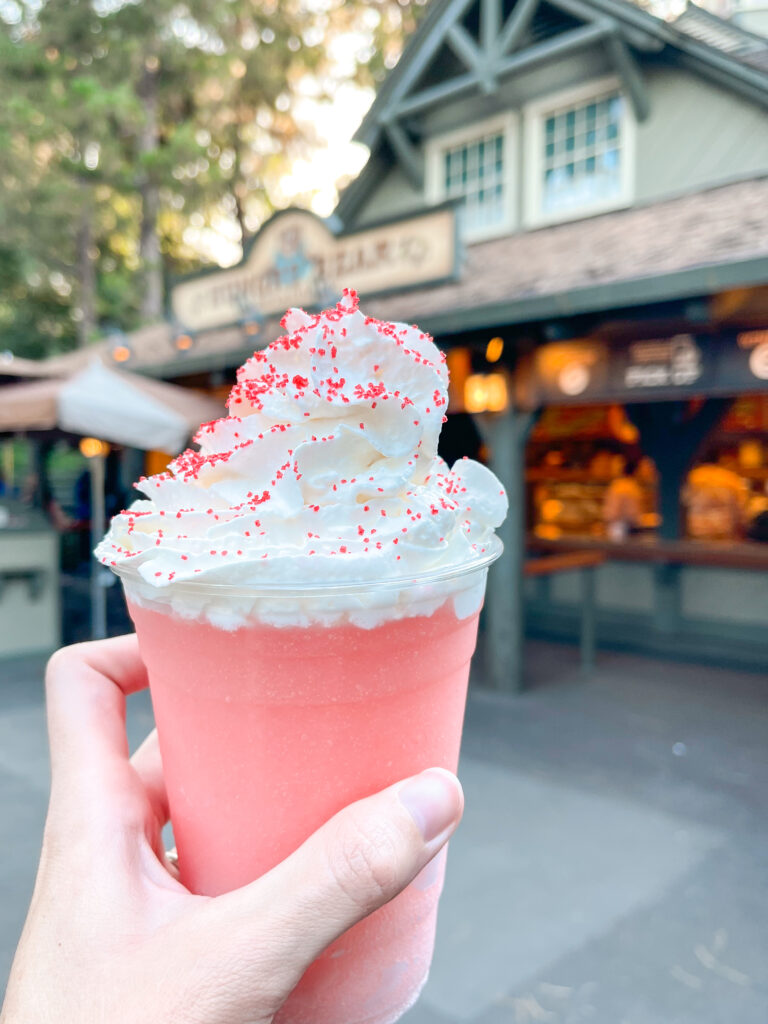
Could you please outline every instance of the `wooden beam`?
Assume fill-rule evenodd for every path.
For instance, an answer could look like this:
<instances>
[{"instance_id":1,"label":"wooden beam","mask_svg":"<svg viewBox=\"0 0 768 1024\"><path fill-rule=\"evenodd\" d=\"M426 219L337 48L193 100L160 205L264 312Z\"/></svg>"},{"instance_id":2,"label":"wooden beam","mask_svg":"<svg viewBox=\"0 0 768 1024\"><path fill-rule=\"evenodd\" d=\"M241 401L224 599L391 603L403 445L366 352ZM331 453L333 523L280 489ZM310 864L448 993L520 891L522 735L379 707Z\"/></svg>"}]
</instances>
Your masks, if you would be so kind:
<instances>
[{"instance_id":1,"label":"wooden beam","mask_svg":"<svg viewBox=\"0 0 768 1024\"><path fill-rule=\"evenodd\" d=\"M441 13L440 17L409 64L400 71L387 106L378 119L382 124L388 120L393 120L393 113L398 103L408 92L426 70L429 64L444 43L448 30L462 15L472 0L452 0Z\"/></svg>"},{"instance_id":2,"label":"wooden beam","mask_svg":"<svg viewBox=\"0 0 768 1024\"><path fill-rule=\"evenodd\" d=\"M456 23L451 26L446 36L446 40L459 58L470 71L478 72L483 58L481 51L471 36L462 25Z\"/></svg>"},{"instance_id":3,"label":"wooden beam","mask_svg":"<svg viewBox=\"0 0 768 1024\"><path fill-rule=\"evenodd\" d=\"M423 158L413 145L403 129L399 124L393 122L385 125L385 134L394 151L399 163L405 172L408 179L415 188L421 191L424 186L424 165Z\"/></svg>"},{"instance_id":4,"label":"wooden beam","mask_svg":"<svg viewBox=\"0 0 768 1024\"><path fill-rule=\"evenodd\" d=\"M473 73L466 74L420 91L402 100L394 106L392 113L393 117L401 117L424 110L436 105L440 105L443 101L469 91L480 86L480 81L477 75Z\"/></svg>"},{"instance_id":5,"label":"wooden beam","mask_svg":"<svg viewBox=\"0 0 768 1024\"><path fill-rule=\"evenodd\" d=\"M606 46L632 104L637 121L641 122L646 120L650 112L650 100L643 76L628 46L620 36L613 34L606 39Z\"/></svg>"},{"instance_id":6,"label":"wooden beam","mask_svg":"<svg viewBox=\"0 0 768 1024\"><path fill-rule=\"evenodd\" d=\"M529 69L543 63L547 63L554 58L559 58L605 40L612 32L611 28L603 24L591 24L562 34L544 42L529 47L501 61L498 68L499 75L506 75Z\"/></svg>"},{"instance_id":7,"label":"wooden beam","mask_svg":"<svg viewBox=\"0 0 768 1024\"><path fill-rule=\"evenodd\" d=\"M502 5L501 0L481 0L481 27L480 31L482 48L487 59L498 52L498 40L501 29L502 13Z\"/></svg>"},{"instance_id":8,"label":"wooden beam","mask_svg":"<svg viewBox=\"0 0 768 1024\"><path fill-rule=\"evenodd\" d=\"M612 29L606 24L594 24L562 34L545 42L527 48L499 62L495 68L496 74L500 77L526 70L600 42L612 34ZM421 91L400 101L391 112L392 119L424 111L449 99L481 87L481 81L475 73L467 74Z\"/></svg>"},{"instance_id":9,"label":"wooden beam","mask_svg":"<svg viewBox=\"0 0 768 1024\"><path fill-rule=\"evenodd\" d=\"M472 73L478 76L484 92L489 93L494 92L496 84L493 72L493 55L484 54L464 27L457 23L451 26L446 36L446 40L457 55Z\"/></svg>"},{"instance_id":10,"label":"wooden beam","mask_svg":"<svg viewBox=\"0 0 768 1024\"><path fill-rule=\"evenodd\" d=\"M514 8L502 30L498 40L498 51L500 55L507 54L514 50L518 46L530 24L537 8L538 8L540 0L517 0Z\"/></svg>"}]
</instances>

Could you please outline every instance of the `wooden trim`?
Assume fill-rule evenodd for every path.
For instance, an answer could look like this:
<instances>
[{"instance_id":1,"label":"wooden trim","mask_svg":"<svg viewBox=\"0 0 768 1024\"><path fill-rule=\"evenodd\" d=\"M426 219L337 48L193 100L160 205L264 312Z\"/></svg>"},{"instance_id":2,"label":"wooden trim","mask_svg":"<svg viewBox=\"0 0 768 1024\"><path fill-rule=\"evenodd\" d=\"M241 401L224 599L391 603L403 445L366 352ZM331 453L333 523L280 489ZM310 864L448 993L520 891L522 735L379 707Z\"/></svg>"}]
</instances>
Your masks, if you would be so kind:
<instances>
[{"instance_id":1,"label":"wooden trim","mask_svg":"<svg viewBox=\"0 0 768 1024\"><path fill-rule=\"evenodd\" d=\"M725 542L721 545L691 541L635 540L616 542L598 539L571 537L558 540L546 540L529 536L527 545L530 552L556 554L563 552L594 552L609 560L717 568L768 572L768 545L745 542Z\"/></svg>"},{"instance_id":2,"label":"wooden trim","mask_svg":"<svg viewBox=\"0 0 768 1024\"><path fill-rule=\"evenodd\" d=\"M498 51L500 55L507 54L516 49L530 24L541 0L518 0L502 30L498 40Z\"/></svg>"},{"instance_id":3,"label":"wooden trim","mask_svg":"<svg viewBox=\"0 0 768 1024\"><path fill-rule=\"evenodd\" d=\"M641 71L628 46L620 36L613 34L606 41L606 46L627 94L631 100L636 120L641 123L646 120L650 113L650 98Z\"/></svg>"},{"instance_id":4,"label":"wooden trim","mask_svg":"<svg viewBox=\"0 0 768 1024\"><path fill-rule=\"evenodd\" d=\"M380 126L382 122L393 119L399 115L400 102L409 90L418 80L445 41L447 33L452 25L463 15L472 0L454 0L444 7L435 23L409 62L391 73L395 76L395 81L384 110L375 111ZM368 118L366 118L355 136L356 140L371 145L373 141L370 130L366 132Z\"/></svg>"},{"instance_id":5,"label":"wooden trim","mask_svg":"<svg viewBox=\"0 0 768 1024\"><path fill-rule=\"evenodd\" d=\"M542 210L543 164L544 146L544 119L551 113L573 104L584 104L614 91L622 94L622 80L615 74L586 81L532 101L524 106L525 165L523 199L523 224L528 230L567 222L602 213L630 207L634 198L636 170L636 124L633 107L625 102L621 120L620 151L620 191L615 196L593 200L570 208L547 212Z\"/></svg>"},{"instance_id":6,"label":"wooden trim","mask_svg":"<svg viewBox=\"0 0 768 1024\"><path fill-rule=\"evenodd\" d=\"M559 572L592 569L606 562L606 555L599 551L584 551L567 552L526 559L523 570L524 576L529 578L553 574Z\"/></svg>"},{"instance_id":7,"label":"wooden trim","mask_svg":"<svg viewBox=\"0 0 768 1024\"><path fill-rule=\"evenodd\" d=\"M600 42L609 37L613 30L607 23L589 25L565 33L545 42L537 44L499 61L494 68L495 73L500 77L531 69L554 58L559 58ZM435 86L425 89L399 101L393 105L387 116L392 119L414 114L440 104L463 93L482 86L482 81L476 73L468 73Z\"/></svg>"},{"instance_id":8,"label":"wooden trim","mask_svg":"<svg viewBox=\"0 0 768 1024\"><path fill-rule=\"evenodd\" d=\"M454 23L449 29L446 36L446 41L469 70L479 72L483 56L481 51L466 29L460 23Z\"/></svg>"},{"instance_id":9,"label":"wooden trim","mask_svg":"<svg viewBox=\"0 0 768 1024\"><path fill-rule=\"evenodd\" d=\"M483 50L488 57L497 52L498 39L501 30L502 10L501 0L480 0L481 6L481 24L480 33Z\"/></svg>"},{"instance_id":10,"label":"wooden trim","mask_svg":"<svg viewBox=\"0 0 768 1024\"><path fill-rule=\"evenodd\" d=\"M420 153L411 143L401 125L396 123L386 124L385 130L386 136L393 150L409 181L420 193L424 187L424 162Z\"/></svg>"}]
</instances>

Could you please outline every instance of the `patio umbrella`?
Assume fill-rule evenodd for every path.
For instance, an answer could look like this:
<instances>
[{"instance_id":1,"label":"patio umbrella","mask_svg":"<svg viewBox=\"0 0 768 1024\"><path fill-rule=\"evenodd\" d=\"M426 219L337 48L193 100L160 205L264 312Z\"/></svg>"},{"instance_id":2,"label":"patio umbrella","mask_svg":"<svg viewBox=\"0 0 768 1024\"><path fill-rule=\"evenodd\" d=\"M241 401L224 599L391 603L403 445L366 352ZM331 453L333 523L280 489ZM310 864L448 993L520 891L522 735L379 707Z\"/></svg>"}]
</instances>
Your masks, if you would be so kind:
<instances>
[{"instance_id":1,"label":"patio umbrella","mask_svg":"<svg viewBox=\"0 0 768 1024\"><path fill-rule=\"evenodd\" d=\"M0 389L0 433L48 431L58 429L144 450L157 449L173 454L177 454L200 423L220 416L223 411L219 403L200 393L124 371L113 370L96 361L70 378L7 385Z\"/></svg>"},{"instance_id":2,"label":"patio umbrella","mask_svg":"<svg viewBox=\"0 0 768 1024\"><path fill-rule=\"evenodd\" d=\"M143 450L160 450L172 455L179 452L200 423L219 417L223 411L220 404L207 396L173 385L105 367L97 360L69 378L3 386L0 392L0 432L37 432L57 429ZM97 444L88 460L91 488L91 526L93 547L100 540L104 530L104 447ZM92 635L98 637L106 635L106 607L103 573L94 561L91 579Z\"/></svg>"}]
</instances>

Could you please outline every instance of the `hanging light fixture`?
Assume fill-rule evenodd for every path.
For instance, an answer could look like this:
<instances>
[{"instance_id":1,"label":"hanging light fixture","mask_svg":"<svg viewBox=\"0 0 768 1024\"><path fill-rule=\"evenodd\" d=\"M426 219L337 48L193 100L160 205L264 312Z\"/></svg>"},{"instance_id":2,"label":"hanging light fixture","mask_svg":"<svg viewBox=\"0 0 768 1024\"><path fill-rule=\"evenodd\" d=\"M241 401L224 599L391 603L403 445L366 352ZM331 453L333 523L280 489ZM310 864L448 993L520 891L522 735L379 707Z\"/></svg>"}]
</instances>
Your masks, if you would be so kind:
<instances>
[{"instance_id":1,"label":"hanging light fixture","mask_svg":"<svg viewBox=\"0 0 768 1024\"><path fill-rule=\"evenodd\" d=\"M119 327L113 327L108 331L107 336L110 356L114 362L121 364L127 363L133 357L133 350L128 337Z\"/></svg>"},{"instance_id":2,"label":"hanging light fixture","mask_svg":"<svg viewBox=\"0 0 768 1024\"><path fill-rule=\"evenodd\" d=\"M487 362L492 363L497 362L501 357L504 347L504 341L502 338L497 336L498 337L492 337L487 344L485 356Z\"/></svg>"},{"instance_id":3,"label":"hanging light fixture","mask_svg":"<svg viewBox=\"0 0 768 1024\"><path fill-rule=\"evenodd\" d=\"M186 328L180 321L173 321L173 346L177 353L183 354L192 349L196 341L196 337L194 333Z\"/></svg>"}]
</instances>

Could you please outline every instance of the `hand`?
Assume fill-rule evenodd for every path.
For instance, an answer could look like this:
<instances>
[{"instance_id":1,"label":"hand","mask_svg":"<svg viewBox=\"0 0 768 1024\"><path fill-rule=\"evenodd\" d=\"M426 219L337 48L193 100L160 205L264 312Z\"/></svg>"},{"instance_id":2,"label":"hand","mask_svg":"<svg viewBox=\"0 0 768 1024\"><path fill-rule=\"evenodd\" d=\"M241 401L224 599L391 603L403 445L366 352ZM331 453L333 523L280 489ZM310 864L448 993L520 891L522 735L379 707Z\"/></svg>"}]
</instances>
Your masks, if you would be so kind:
<instances>
[{"instance_id":1,"label":"hand","mask_svg":"<svg viewBox=\"0 0 768 1024\"><path fill-rule=\"evenodd\" d=\"M62 649L50 661L46 679L52 774L50 803L34 896L10 977L1 1024L262 1024L270 1021L312 960L346 929L400 892L445 843L460 819L464 802L457 780L449 773L435 768L344 809L271 872L240 890L214 898L195 896L181 885L162 848L161 831L169 816L155 732L129 760L125 723L125 696L148 685L134 635Z\"/></svg>"}]
</instances>

